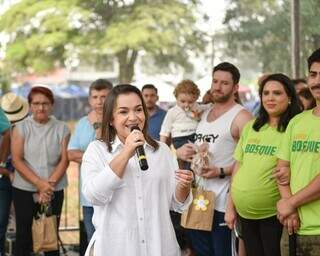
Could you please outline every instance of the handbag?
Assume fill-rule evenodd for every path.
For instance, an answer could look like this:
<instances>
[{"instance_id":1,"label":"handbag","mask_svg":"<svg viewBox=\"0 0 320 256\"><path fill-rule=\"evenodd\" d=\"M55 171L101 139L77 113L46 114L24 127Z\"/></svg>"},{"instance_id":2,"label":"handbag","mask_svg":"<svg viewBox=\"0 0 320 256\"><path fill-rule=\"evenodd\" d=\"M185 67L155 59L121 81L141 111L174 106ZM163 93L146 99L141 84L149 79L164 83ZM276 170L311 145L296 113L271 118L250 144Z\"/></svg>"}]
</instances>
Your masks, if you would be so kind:
<instances>
[{"instance_id":1,"label":"handbag","mask_svg":"<svg viewBox=\"0 0 320 256\"><path fill-rule=\"evenodd\" d=\"M181 218L181 226L188 229L193 229L197 230L210 231L212 230L214 211L215 196L214 192L210 191L204 189L203 186L199 186L199 181L192 190L193 200L188 209L183 212ZM205 178L200 177L199 180L200 181Z\"/></svg>"},{"instance_id":2,"label":"handbag","mask_svg":"<svg viewBox=\"0 0 320 256\"><path fill-rule=\"evenodd\" d=\"M48 215L48 211L49 207L48 205L43 205L43 203L40 207L40 211L37 212L33 219L32 227L33 249L34 252L37 253L41 251L45 252L58 250L58 242L57 223L57 219L56 215Z\"/></svg>"}]
</instances>

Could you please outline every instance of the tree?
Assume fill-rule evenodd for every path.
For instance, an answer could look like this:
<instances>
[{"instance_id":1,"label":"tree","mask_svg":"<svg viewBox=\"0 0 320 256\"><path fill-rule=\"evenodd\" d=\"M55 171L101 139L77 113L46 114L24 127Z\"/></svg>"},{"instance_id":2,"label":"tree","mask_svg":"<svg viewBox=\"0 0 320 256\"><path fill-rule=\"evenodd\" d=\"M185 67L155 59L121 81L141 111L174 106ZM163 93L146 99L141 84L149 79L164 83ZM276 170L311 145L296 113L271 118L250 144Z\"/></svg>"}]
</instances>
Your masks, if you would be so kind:
<instances>
[{"instance_id":1,"label":"tree","mask_svg":"<svg viewBox=\"0 0 320 256\"><path fill-rule=\"evenodd\" d=\"M205 39L205 34L196 28L196 14L197 1L167 0L156 0L152 1L144 0L126 1L106 0L22 0L10 8L0 19L0 31L8 34L10 39L6 47L6 55L5 62L13 71L24 72L31 69L37 72L44 72L59 66L64 66L77 58L84 62L110 55L117 59L119 66L119 82L130 82L134 74L134 67L138 56L142 51L151 55L158 64L165 65L172 63L187 68L191 68L192 64L188 60L189 51L198 52L204 51Z\"/></svg>"},{"instance_id":2,"label":"tree","mask_svg":"<svg viewBox=\"0 0 320 256\"><path fill-rule=\"evenodd\" d=\"M240 1L234 0L230 0L230 5L229 3L224 22L227 26L227 30L225 34L228 44L226 51L228 55L235 56L251 55L250 61L260 68L263 73L280 72L291 74L291 46L290 13L290 0L268 0L264 1L252 0L244 0ZM320 45L320 33L319 31L320 21L317 17L320 10L320 2L316 0L300 1L300 16L301 20L300 33L300 40L301 44L300 51L300 59L305 60L310 53ZM306 65L302 64L300 70L299 74L305 74Z\"/></svg>"}]
</instances>

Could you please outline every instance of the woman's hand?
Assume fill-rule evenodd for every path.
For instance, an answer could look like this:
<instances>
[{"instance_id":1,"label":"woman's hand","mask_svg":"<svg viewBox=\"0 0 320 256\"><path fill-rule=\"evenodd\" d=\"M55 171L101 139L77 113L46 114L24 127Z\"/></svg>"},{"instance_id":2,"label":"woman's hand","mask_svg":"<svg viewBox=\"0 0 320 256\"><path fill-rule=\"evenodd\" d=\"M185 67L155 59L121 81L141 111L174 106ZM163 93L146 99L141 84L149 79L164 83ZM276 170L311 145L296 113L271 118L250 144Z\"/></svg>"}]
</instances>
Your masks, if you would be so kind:
<instances>
[{"instance_id":1,"label":"woman's hand","mask_svg":"<svg viewBox=\"0 0 320 256\"><path fill-rule=\"evenodd\" d=\"M51 184L47 181L40 179L35 183L37 184L35 184L40 194L41 193L51 195L53 193L54 189L54 187L50 185Z\"/></svg>"},{"instance_id":2,"label":"woman's hand","mask_svg":"<svg viewBox=\"0 0 320 256\"><path fill-rule=\"evenodd\" d=\"M136 147L144 145L145 141L145 140L144 136L142 132L138 130L133 130L127 137L125 141L124 150L129 154L129 158L130 158L134 155Z\"/></svg>"},{"instance_id":3,"label":"woman's hand","mask_svg":"<svg viewBox=\"0 0 320 256\"><path fill-rule=\"evenodd\" d=\"M192 161L193 156L196 152L192 143L189 143L185 144L181 147L176 150L176 154L178 158L185 161L190 162Z\"/></svg>"},{"instance_id":4,"label":"woman's hand","mask_svg":"<svg viewBox=\"0 0 320 256\"><path fill-rule=\"evenodd\" d=\"M226 206L226 210L224 219L226 223L229 228L229 229L233 230L235 226L237 218L237 213L231 196L230 191L228 194Z\"/></svg>"},{"instance_id":5,"label":"woman's hand","mask_svg":"<svg viewBox=\"0 0 320 256\"><path fill-rule=\"evenodd\" d=\"M39 192L38 203L42 204L46 204L50 203L53 197L53 192L52 194L47 192L48 193L45 193Z\"/></svg>"},{"instance_id":6,"label":"woman's hand","mask_svg":"<svg viewBox=\"0 0 320 256\"><path fill-rule=\"evenodd\" d=\"M290 182L290 167L284 166L282 167L277 167L273 172L273 176L276 180L279 185L288 185Z\"/></svg>"},{"instance_id":7,"label":"woman's hand","mask_svg":"<svg viewBox=\"0 0 320 256\"><path fill-rule=\"evenodd\" d=\"M178 169L175 173L176 178L177 182L177 185L183 188L190 188L192 183L194 179L193 171L187 170Z\"/></svg>"},{"instance_id":8,"label":"woman's hand","mask_svg":"<svg viewBox=\"0 0 320 256\"><path fill-rule=\"evenodd\" d=\"M190 192L192 182L194 178L193 173L193 172L189 170L185 170L179 169L175 172L175 176L177 181L176 190L176 192L175 192L177 200L182 203L185 202L185 201L188 196Z\"/></svg>"},{"instance_id":9,"label":"woman's hand","mask_svg":"<svg viewBox=\"0 0 320 256\"><path fill-rule=\"evenodd\" d=\"M235 208L233 207L227 207L225 214L225 215L224 219L226 223L229 228L229 229L233 230L235 226L237 218L237 214Z\"/></svg>"}]
</instances>

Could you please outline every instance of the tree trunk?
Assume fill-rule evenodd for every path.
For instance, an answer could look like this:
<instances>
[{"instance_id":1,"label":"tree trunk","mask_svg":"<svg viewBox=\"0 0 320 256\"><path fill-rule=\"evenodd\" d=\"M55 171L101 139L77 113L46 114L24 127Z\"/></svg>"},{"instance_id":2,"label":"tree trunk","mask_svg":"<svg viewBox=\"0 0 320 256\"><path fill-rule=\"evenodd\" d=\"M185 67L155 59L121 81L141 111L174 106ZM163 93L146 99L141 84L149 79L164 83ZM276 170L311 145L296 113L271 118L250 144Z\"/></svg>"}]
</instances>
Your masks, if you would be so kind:
<instances>
[{"instance_id":1,"label":"tree trunk","mask_svg":"<svg viewBox=\"0 0 320 256\"><path fill-rule=\"evenodd\" d=\"M292 55L291 53L292 77L295 78L299 78L300 62L300 25L299 27L300 22L299 15L300 15L299 0L291 0L291 30L292 40L291 38L292 44Z\"/></svg>"},{"instance_id":2,"label":"tree trunk","mask_svg":"<svg viewBox=\"0 0 320 256\"><path fill-rule=\"evenodd\" d=\"M116 55L118 60L119 66L119 76L118 74L119 83L129 83L132 81L134 74L134 67L136 60L138 56L138 51L134 50L127 49L120 52Z\"/></svg>"}]
</instances>

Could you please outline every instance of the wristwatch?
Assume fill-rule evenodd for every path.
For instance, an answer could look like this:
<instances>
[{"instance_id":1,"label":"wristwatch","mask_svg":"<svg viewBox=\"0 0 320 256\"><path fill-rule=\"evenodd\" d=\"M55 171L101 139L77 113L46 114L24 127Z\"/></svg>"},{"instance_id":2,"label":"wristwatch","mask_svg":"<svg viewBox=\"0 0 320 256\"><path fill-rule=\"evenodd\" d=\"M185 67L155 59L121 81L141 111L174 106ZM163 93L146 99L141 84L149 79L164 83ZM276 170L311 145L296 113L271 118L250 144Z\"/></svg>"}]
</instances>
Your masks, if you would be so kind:
<instances>
[{"instance_id":1,"label":"wristwatch","mask_svg":"<svg viewBox=\"0 0 320 256\"><path fill-rule=\"evenodd\" d=\"M221 179L225 178L226 174L225 176L224 168L221 167L220 170L219 178Z\"/></svg>"}]
</instances>

